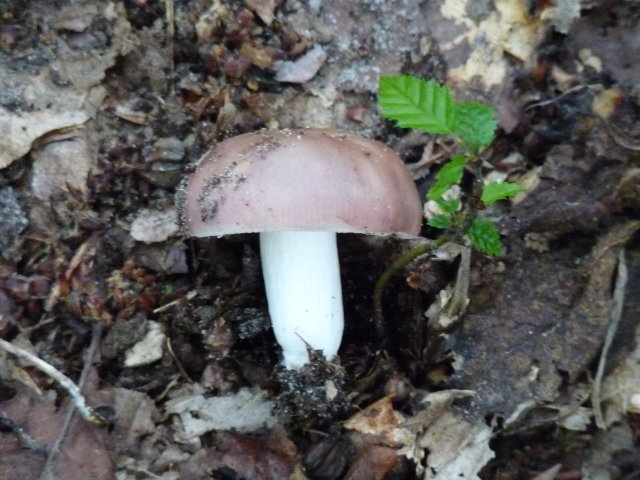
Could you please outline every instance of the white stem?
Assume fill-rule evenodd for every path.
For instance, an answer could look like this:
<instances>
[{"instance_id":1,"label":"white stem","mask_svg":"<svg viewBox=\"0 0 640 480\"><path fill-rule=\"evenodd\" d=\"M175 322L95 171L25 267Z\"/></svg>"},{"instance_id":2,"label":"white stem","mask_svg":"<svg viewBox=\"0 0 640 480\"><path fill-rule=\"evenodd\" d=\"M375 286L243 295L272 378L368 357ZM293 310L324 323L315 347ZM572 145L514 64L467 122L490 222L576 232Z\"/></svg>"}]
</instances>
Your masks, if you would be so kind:
<instances>
[{"instance_id":1,"label":"white stem","mask_svg":"<svg viewBox=\"0 0 640 480\"><path fill-rule=\"evenodd\" d=\"M260 233L260 245L264 280L270 315L275 336L283 350L284 364L287 368L298 368L309 361L306 343L316 350L321 350L326 358L330 359L336 354L341 342L344 324L341 285L335 232L289 231Z\"/></svg>"}]
</instances>

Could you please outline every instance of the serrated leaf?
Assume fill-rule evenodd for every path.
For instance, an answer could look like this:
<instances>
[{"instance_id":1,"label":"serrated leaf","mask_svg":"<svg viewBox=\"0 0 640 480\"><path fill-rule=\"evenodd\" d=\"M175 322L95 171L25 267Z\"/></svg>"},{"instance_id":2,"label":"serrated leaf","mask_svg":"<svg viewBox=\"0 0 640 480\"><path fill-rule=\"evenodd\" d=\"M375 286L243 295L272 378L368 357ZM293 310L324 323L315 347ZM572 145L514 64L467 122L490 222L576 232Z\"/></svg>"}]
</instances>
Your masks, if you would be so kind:
<instances>
[{"instance_id":1,"label":"serrated leaf","mask_svg":"<svg viewBox=\"0 0 640 480\"><path fill-rule=\"evenodd\" d=\"M486 205L489 205L495 202L510 197L525 190L518 184L509 182L493 182L484 185L481 197L482 202Z\"/></svg>"},{"instance_id":2,"label":"serrated leaf","mask_svg":"<svg viewBox=\"0 0 640 480\"><path fill-rule=\"evenodd\" d=\"M489 145L493 140L497 123L495 118L493 109L485 105L475 102L463 102L455 104L455 111L454 132L472 152L477 153Z\"/></svg>"},{"instance_id":3,"label":"serrated leaf","mask_svg":"<svg viewBox=\"0 0 640 480\"><path fill-rule=\"evenodd\" d=\"M428 220L427 225L428 225L434 228L441 229L445 229L449 227L452 223L451 218L447 215L437 215Z\"/></svg>"},{"instance_id":4,"label":"serrated leaf","mask_svg":"<svg viewBox=\"0 0 640 480\"><path fill-rule=\"evenodd\" d=\"M436 175L436 181L427 194L427 199L436 201L439 200L442 196L452 185L457 183L461 180L466 162L466 158L463 156L454 156L444 165L441 168Z\"/></svg>"},{"instance_id":5,"label":"serrated leaf","mask_svg":"<svg viewBox=\"0 0 640 480\"><path fill-rule=\"evenodd\" d=\"M486 254L494 256L499 254L502 249L502 244L499 232L495 225L489 220L481 218L476 218L466 233L466 234L475 248Z\"/></svg>"},{"instance_id":6,"label":"serrated leaf","mask_svg":"<svg viewBox=\"0 0 640 480\"><path fill-rule=\"evenodd\" d=\"M399 126L405 128L416 128L430 133L443 134L450 134L454 131L455 111L454 101L450 91L446 86L442 86L434 81L427 81L411 76L382 76L379 81L379 104L385 117L396 121Z\"/></svg>"},{"instance_id":7,"label":"serrated leaf","mask_svg":"<svg viewBox=\"0 0 640 480\"><path fill-rule=\"evenodd\" d=\"M460 200L456 198L446 200L442 199L442 198L436 201L437 205L439 206L441 210L448 214L452 214L456 212L460 206Z\"/></svg>"}]
</instances>

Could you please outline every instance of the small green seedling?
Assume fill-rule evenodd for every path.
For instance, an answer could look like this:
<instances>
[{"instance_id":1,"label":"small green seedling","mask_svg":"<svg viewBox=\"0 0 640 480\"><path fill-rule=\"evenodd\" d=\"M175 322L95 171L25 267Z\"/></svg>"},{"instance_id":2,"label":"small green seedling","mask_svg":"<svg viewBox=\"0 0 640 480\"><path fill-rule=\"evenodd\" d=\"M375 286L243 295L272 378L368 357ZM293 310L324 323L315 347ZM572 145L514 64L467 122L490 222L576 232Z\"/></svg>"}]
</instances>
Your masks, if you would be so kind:
<instances>
[{"instance_id":1,"label":"small green seedling","mask_svg":"<svg viewBox=\"0 0 640 480\"><path fill-rule=\"evenodd\" d=\"M514 183L504 182L482 183L480 153L493 142L497 122L492 108L477 102L457 102L448 88L432 80L426 81L409 75L381 77L379 87L379 101L384 117L396 121L397 125L404 128L413 128L434 134L450 135L463 147L463 154L454 156L438 171L435 182L427 194L427 199L436 203L442 213L429 219L428 226L449 231L454 235L465 235L476 249L488 255L497 255L503 250L498 229L491 221L477 216L477 202L485 206L523 191L522 187ZM459 199L446 198L445 193L453 186L459 184L468 165L475 176L474 187L468 202L462 205Z\"/></svg>"}]
</instances>

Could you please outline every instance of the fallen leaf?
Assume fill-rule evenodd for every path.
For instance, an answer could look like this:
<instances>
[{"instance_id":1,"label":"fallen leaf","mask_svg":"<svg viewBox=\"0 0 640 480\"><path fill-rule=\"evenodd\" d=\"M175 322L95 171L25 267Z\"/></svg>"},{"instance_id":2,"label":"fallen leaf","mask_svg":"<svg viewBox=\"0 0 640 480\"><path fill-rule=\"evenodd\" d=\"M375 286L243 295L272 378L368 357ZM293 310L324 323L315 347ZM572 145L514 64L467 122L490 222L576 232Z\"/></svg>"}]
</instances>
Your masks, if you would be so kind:
<instances>
[{"instance_id":1,"label":"fallen leaf","mask_svg":"<svg viewBox=\"0 0 640 480\"><path fill-rule=\"evenodd\" d=\"M147 324L147 331L144 337L127 351L124 363L125 367L135 367L149 364L161 359L163 355L163 351L166 338L161 326L158 322L150 321Z\"/></svg>"},{"instance_id":2,"label":"fallen leaf","mask_svg":"<svg viewBox=\"0 0 640 480\"><path fill-rule=\"evenodd\" d=\"M279 3L279 0L244 0L245 4L258 15L263 22L267 25L271 24L274 18L274 14L275 10Z\"/></svg>"},{"instance_id":3,"label":"fallen leaf","mask_svg":"<svg viewBox=\"0 0 640 480\"><path fill-rule=\"evenodd\" d=\"M55 478L63 478L67 480L84 480L88 478L99 480L112 480L114 476L114 464L107 431L89 423L76 415L67 434L63 440L62 449L54 458L53 471ZM66 416L66 408L58 409L50 403L39 400L27 394L18 394L14 398L0 403L0 407L12 420L23 428L33 439L50 449L60 432ZM12 432L7 433L3 431L0 435L0 478L7 479L36 480L40 478L47 457L35 451L26 449L20 443Z\"/></svg>"},{"instance_id":4,"label":"fallen leaf","mask_svg":"<svg viewBox=\"0 0 640 480\"><path fill-rule=\"evenodd\" d=\"M112 407L114 411L114 421L113 426L114 434L118 440L117 447L119 452L135 453L139 449L142 438L155 432L157 426L154 420L160 417L154 402L147 394L122 388L114 388L106 391L101 391L101 400Z\"/></svg>"},{"instance_id":5,"label":"fallen leaf","mask_svg":"<svg viewBox=\"0 0 640 480\"><path fill-rule=\"evenodd\" d=\"M344 428L357 431L364 434L379 435L387 432L399 426L405 418L400 412L395 411L390 398L385 396L367 407L362 411L354 415L344 423Z\"/></svg>"},{"instance_id":6,"label":"fallen leaf","mask_svg":"<svg viewBox=\"0 0 640 480\"><path fill-rule=\"evenodd\" d=\"M162 211L146 209L140 210L131 224L130 234L135 240L150 243L161 242L178 232L178 215L176 208L171 208Z\"/></svg>"},{"instance_id":7,"label":"fallen leaf","mask_svg":"<svg viewBox=\"0 0 640 480\"><path fill-rule=\"evenodd\" d=\"M272 416L273 402L265 399L265 392L259 389L242 388L237 393L227 396L205 397L200 387L194 386L193 393L167 401L165 408L167 413L178 415L180 420L176 434L177 441L188 442L209 431L234 430L241 433L252 432L264 427L275 425L276 419Z\"/></svg>"},{"instance_id":8,"label":"fallen leaf","mask_svg":"<svg viewBox=\"0 0 640 480\"><path fill-rule=\"evenodd\" d=\"M114 65L117 56L127 51L130 47L127 37L130 32L130 26L124 14L116 15L117 10L123 14L124 6L105 5L100 9L83 9L83 19L75 18L73 29L82 29L91 23L108 22L112 33L109 43L109 48L99 53L88 53L84 45L69 46L62 35L56 36L56 54L47 62L47 66L35 74L29 69L15 69L3 57L0 61L0 90L11 92L13 108L0 107L0 131L4 133L0 138L0 170L29 152L34 141L47 133L70 127L82 125L95 114L106 95L106 90L100 85L106 70ZM50 24L69 25L69 16L78 5L63 8L45 5L45 17Z\"/></svg>"},{"instance_id":9,"label":"fallen leaf","mask_svg":"<svg viewBox=\"0 0 640 480\"><path fill-rule=\"evenodd\" d=\"M491 436L491 428L482 423L473 424L452 412L446 412L436 419L417 440L417 446L424 449L428 452L426 459L427 467L424 472L424 480L447 480L456 478L479 479L478 473L495 454L489 447Z\"/></svg>"},{"instance_id":10,"label":"fallen leaf","mask_svg":"<svg viewBox=\"0 0 640 480\"><path fill-rule=\"evenodd\" d=\"M87 192L87 180L90 172L95 167L87 140L81 132L75 132L71 137L63 140L51 142L33 149L31 153L33 160L33 169L31 179L31 189L34 195L41 200L48 202L52 196L68 193L71 188L85 196Z\"/></svg>"},{"instance_id":11,"label":"fallen leaf","mask_svg":"<svg viewBox=\"0 0 640 480\"><path fill-rule=\"evenodd\" d=\"M473 396L473 392L462 390L444 390L426 395L421 402L425 407L403 423L399 430L413 431L414 441L406 442L404 447L399 452L415 462L418 474L425 480L447 480L457 478L478 479L477 473L495 455L489 446L492 429L481 420L474 422L463 418L452 409L452 404L456 399Z\"/></svg>"},{"instance_id":12,"label":"fallen leaf","mask_svg":"<svg viewBox=\"0 0 640 480\"><path fill-rule=\"evenodd\" d=\"M345 477L345 480L383 480L398 461L397 449L379 445L367 444L360 450L356 459L351 465Z\"/></svg>"},{"instance_id":13,"label":"fallen leaf","mask_svg":"<svg viewBox=\"0 0 640 480\"><path fill-rule=\"evenodd\" d=\"M265 436L250 436L227 432L217 436L216 446L199 450L179 469L182 480L205 480L211 478L218 472L233 472L235 478L239 478L255 480L264 480L287 479L294 472L296 463L296 449L293 443L282 434L275 432L270 432Z\"/></svg>"}]
</instances>

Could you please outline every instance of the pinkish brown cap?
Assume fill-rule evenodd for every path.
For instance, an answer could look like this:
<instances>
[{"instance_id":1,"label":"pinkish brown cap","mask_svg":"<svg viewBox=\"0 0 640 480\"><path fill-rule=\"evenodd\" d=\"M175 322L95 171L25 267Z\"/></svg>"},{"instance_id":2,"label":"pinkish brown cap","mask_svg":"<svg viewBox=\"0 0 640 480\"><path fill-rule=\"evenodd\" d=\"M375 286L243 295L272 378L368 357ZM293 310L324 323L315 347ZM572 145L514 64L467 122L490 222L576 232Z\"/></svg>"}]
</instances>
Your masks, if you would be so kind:
<instances>
[{"instance_id":1,"label":"pinkish brown cap","mask_svg":"<svg viewBox=\"0 0 640 480\"><path fill-rule=\"evenodd\" d=\"M383 144L354 135L327 129L296 129L292 130L266 130L240 135L221 142L203 156L179 189L179 203L183 228L187 234L199 237L241 233L288 230L332 231L375 234L404 233L417 235L421 227L422 205L413 180L400 158Z\"/></svg>"}]
</instances>

